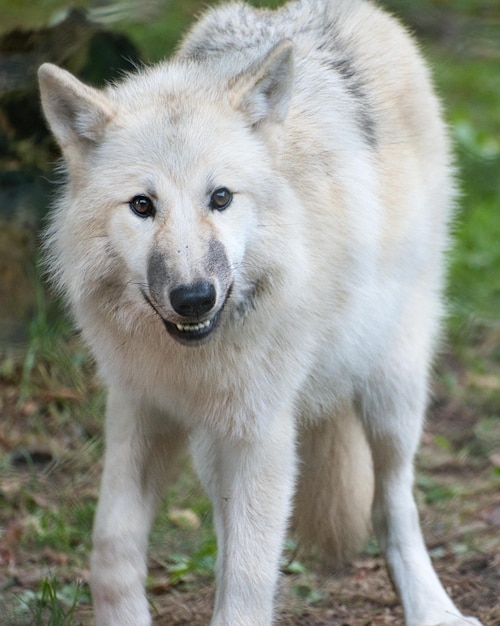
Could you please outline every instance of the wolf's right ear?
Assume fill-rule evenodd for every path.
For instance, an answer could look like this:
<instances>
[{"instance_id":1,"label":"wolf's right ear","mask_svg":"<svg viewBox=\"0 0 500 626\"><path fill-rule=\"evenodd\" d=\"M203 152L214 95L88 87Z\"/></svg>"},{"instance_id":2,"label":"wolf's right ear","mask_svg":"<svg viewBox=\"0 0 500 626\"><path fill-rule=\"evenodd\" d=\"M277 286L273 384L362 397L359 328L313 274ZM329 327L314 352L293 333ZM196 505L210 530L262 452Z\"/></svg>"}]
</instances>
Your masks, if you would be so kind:
<instances>
[{"instance_id":1,"label":"wolf's right ear","mask_svg":"<svg viewBox=\"0 0 500 626\"><path fill-rule=\"evenodd\" d=\"M115 114L111 103L102 92L84 84L67 71L46 62L39 69L38 74L42 105L43 110L48 123L57 141L64 152L80 151L99 141L107 125Z\"/></svg>"},{"instance_id":2,"label":"wolf's right ear","mask_svg":"<svg viewBox=\"0 0 500 626\"><path fill-rule=\"evenodd\" d=\"M249 68L243 75L239 76L233 88L234 92L233 105L245 114L253 127L257 126L267 121L276 122L283 122L287 114L292 91L294 74L294 51L292 41L284 40L279 43L262 59Z\"/></svg>"}]
</instances>

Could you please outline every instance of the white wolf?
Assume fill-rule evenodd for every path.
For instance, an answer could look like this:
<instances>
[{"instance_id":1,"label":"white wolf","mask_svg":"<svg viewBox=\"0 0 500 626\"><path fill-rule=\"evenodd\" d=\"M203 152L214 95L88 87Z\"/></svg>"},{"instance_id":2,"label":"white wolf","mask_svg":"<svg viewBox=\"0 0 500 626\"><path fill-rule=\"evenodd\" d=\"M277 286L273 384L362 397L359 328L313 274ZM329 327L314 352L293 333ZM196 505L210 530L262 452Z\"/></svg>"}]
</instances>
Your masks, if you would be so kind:
<instances>
[{"instance_id":1,"label":"white wolf","mask_svg":"<svg viewBox=\"0 0 500 626\"><path fill-rule=\"evenodd\" d=\"M443 256L454 192L448 138L426 68L409 36L395 20L366 1L298 0L275 11L258 10L237 2L209 11L189 33L172 61L136 73L101 91L85 85L62 69L44 64L39 73L44 114L64 154L68 179L47 235L50 269L57 285L65 292L109 390L104 471L93 537L90 580L98 626L144 626L151 623L144 587L148 530L167 483L174 478L181 454L189 444L198 473L213 503L218 546L217 593L212 626L267 626L271 624L282 546L289 522L301 540L318 546L321 553L343 556L365 537L370 516L410 626L477 624L462 617L438 580L424 546L412 491L413 463L425 412L429 367L442 310Z\"/></svg>"}]
</instances>

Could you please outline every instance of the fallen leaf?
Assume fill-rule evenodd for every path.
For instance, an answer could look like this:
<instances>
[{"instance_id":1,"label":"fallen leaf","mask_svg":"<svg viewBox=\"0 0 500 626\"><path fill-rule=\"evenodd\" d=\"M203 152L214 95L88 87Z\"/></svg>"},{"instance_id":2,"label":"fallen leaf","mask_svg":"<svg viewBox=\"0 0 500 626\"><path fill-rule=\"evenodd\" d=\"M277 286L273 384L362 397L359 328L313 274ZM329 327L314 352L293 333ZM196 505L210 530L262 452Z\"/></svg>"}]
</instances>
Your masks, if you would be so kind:
<instances>
[{"instance_id":1,"label":"fallen leaf","mask_svg":"<svg viewBox=\"0 0 500 626\"><path fill-rule=\"evenodd\" d=\"M43 550L42 555L45 560L50 563L62 566L69 564L69 556L65 553L56 551L48 547Z\"/></svg>"},{"instance_id":2,"label":"fallen leaf","mask_svg":"<svg viewBox=\"0 0 500 626\"><path fill-rule=\"evenodd\" d=\"M493 452L489 457L489 459L493 466L497 468L500 468L500 452Z\"/></svg>"},{"instance_id":3,"label":"fallen leaf","mask_svg":"<svg viewBox=\"0 0 500 626\"><path fill-rule=\"evenodd\" d=\"M484 518L485 520L495 526L500 526L500 506L496 506L491 510L486 513L485 512Z\"/></svg>"},{"instance_id":4,"label":"fallen leaf","mask_svg":"<svg viewBox=\"0 0 500 626\"><path fill-rule=\"evenodd\" d=\"M9 523L5 532L3 536L1 544L4 546L14 546L18 544L22 537L24 530L23 526L20 522L16 520Z\"/></svg>"},{"instance_id":5,"label":"fallen leaf","mask_svg":"<svg viewBox=\"0 0 500 626\"><path fill-rule=\"evenodd\" d=\"M4 546L0 544L0 565L6 566L10 566L15 564L14 554L11 548Z\"/></svg>"},{"instance_id":6,"label":"fallen leaf","mask_svg":"<svg viewBox=\"0 0 500 626\"><path fill-rule=\"evenodd\" d=\"M171 508L168 514L169 521L179 528L184 529L188 529L197 530L201 525L201 521L198 515L191 509Z\"/></svg>"},{"instance_id":7,"label":"fallen leaf","mask_svg":"<svg viewBox=\"0 0 500 626\"><path fill-rule=\"evenodd\" d=\"M32 400L28 400L22 405L21 410L22 413L25 417L29 417L39 410L40 407L38 403Z\"/></svg>"},{"instance_id":8,"label":"fallen leaf","mask_svg":"<svg viewBox=\"0 0 500 626\"><path fill-rule=\"evenodd\" d=\"M152 583L148 585L148 591L153 594L157 595L161 595L171 588L172 584L171 580L167 577L155 579Z\"/></svg>"}]
</instances>

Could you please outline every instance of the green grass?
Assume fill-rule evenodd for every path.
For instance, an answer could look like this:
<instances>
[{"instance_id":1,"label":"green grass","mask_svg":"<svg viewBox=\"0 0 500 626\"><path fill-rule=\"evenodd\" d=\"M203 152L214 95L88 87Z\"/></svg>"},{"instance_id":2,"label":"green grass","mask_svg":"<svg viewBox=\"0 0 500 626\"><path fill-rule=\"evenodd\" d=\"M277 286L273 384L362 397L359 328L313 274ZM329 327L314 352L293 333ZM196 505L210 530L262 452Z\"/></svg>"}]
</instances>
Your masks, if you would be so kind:
<instances>
[{"instance_id":1,"label":"green grass","mask_svg":"<svg viewBox=\"0 0 500 626\"><path fill-rule=\"evenodd\" d=\"M457 61L450 56L433 54L432 58L437 82L445 102L455 142L461 195L455 230L455 243L451 255L450 282L450 295L455 314L462 318L466 316L497 318L500 310L500 177L500 111L498 107L500 96L500 73L494 71L495 64L491 59L477 58L462 58Z\"/></svg>"},{"instance_id":2,"label":"green grass","mask_svg":"<svg viewBox=\"0 0 500 626\"><path fill-rule=\"evenodd\" d=\"M60 506L38 507L32 512L27 521L29 531L21 544L23 548L28 550L44 547L48 547L62 553L77 556L87 555L90 548L90 532L95 510L95 500L89 500L84 502L65 504Z\"/></svg>"},{"instance_id":3,"label":"green grass","mask_svg":"<svg viewBox=\"0 0 500 626\"><path fill-rule=\"evenodd\" d=\"M74 612L80 602L89 603L90 599L87 591L80 584L71 584L60 587L55 576L50 575L41 581L39 588L35 591L27 591L17 596L18 604L13 609L9 617L9 626L77 626L74 620Z\"/></svg>"}]
</instances>

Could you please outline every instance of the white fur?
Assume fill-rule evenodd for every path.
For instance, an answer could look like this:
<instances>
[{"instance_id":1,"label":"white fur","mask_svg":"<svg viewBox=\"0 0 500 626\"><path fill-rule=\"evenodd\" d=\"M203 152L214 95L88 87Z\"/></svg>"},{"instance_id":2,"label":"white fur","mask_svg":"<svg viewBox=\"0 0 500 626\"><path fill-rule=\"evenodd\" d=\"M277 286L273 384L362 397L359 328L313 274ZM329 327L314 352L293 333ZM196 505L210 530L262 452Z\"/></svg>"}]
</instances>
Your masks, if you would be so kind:
<instances>
[{"instance_id":1,"label":"white fur","mask_svg":"<svg viewBox=\"0 0 500 626\"><path fill-rule=\"evenodd\" d=\"M68 180L47 234L49 266L56 285L65 293L109 390L104 475L95 523L91 581L97 626L145 626L151 623L145 592L147 533L164 490L175 475L179 459L189 442L197 471L213 503L218 543L216 604L211 626L270 626L281 551L296 491L292 527L304 541L342 557L365 536L373 497L373 524L403 605L407 626L449 626L467 623L439 583L424 547L412 492L413 464L425 413L429 367L439 327L447 227L454 198L447 136L426 69L410 38L392 18L365 2L301 0L272 13L236 3L210 11L187 36L173 61L138 73L103 91L92 90L59 68L46 65L39 70L43 107L66 160ZM206 343L186 347L169 335L163 322L184 323L169 298L173 289L202 279L214 284L220 324ZM232 204L223 212L209 209L210 192L220 185L234 192ZM155 217L139 218L128 206L138 193L154 199Z\"/></svg>"}]
</instances>

